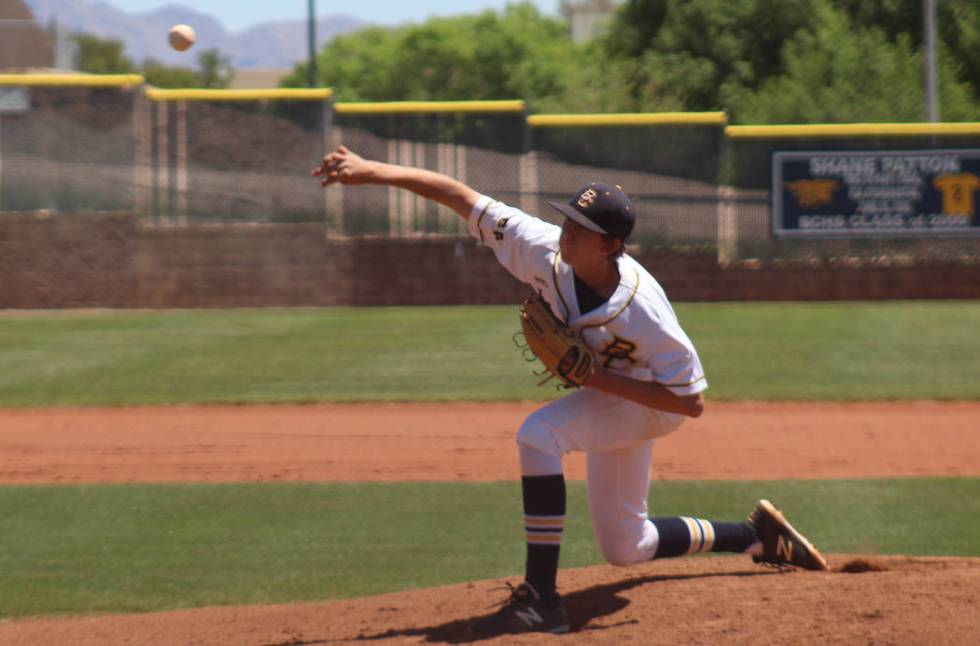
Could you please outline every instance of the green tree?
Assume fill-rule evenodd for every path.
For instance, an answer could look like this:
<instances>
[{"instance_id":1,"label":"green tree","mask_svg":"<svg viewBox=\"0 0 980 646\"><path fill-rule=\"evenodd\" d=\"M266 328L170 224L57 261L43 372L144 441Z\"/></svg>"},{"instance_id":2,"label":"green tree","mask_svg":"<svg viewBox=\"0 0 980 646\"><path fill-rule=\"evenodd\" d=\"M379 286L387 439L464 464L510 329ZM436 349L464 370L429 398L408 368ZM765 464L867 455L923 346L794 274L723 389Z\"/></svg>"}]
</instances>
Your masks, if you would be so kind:
<instances>
[{"instance_id":1,"label":"green tree","mask_svg":"<svg viewBox=\"0 0 980 646\"><path fill-rule=\"evenodd\" d=\"M975 99L980 100L980 57L976 56L980 48L980 3L976 0L944 0L935 3L937 32L942 45L955 63L956 78L969 84ZM833 0L835 5L845 11L859 28L879 28L893 42L903 35L908 38L915 48L921 48L924 40L923 13L923 0Z\"/></svg>"},{"instance_id":2,"label":"green tree","mask_svg":"<svg viewBox=\"0 0 980 646\"><path fill-rule=\"evenodd\" d=\"M425 23L394 28L374 27L336 38L318 54L319 83L335 88L340 101L434 100L528 98L534 111L567 112L615 112L730 109L736 122L919 120L923 118L921 0L625 0L604 34L589 44L572 44L567 23L544 15L528 2L474 15L430 19ZM940 39L940 107L944 120L976 119L980 93L980 0L947 0L937 4ZM298 65L283 85L305 86L306 65Z\"/></svg>"},{"instance_id":3,"label":"green tree","mask_svg":"<svg viewBox=\"0 0 980 646\"><path fill-rule=\"evenodd\" d=\"M201 52L198 57L200 73L201 86L205 88L214 88L223 89L229 86L234 76L234 70L229 57L222 55L218 49L209 49Z\"/></svg>"},{"instance_id":4,"label":"green tree","mask_svg":"<svg viewBox=\"0 0 980 646\"><path fill-rule=\"evenodd\" d=\"M144 61L140 71L148 85L163 88L193 88L202 86L201 77L197 71L183 67L167 66L151 58Z\"/></svg>"},{"instance_id":5,"label":"green tree","mask_svg":"<svg viewBox=\"0 0 980 646\"><path fill-rule=\"evenodd\" d=\"M783 69L781 51L786 41L811 22L814 0L745 0L738 2L723 0L628 0L614 18L611 28L602 40L603 49L610 61L633 61L625 67L626 81L633 86L633 97L643 106L655 103L657 94L662 91L682 99L684 107L689 110L714 110L726 108L732 96L746 88L757 88L766 80L780 74Z\"/></svg>"},{"instance_id":6,"label":"green tree","mask_svg":"<svg viewBox=\"0 0 980 646\"><path fill-rule=\"evenodd\" d=\"M816 22L811 30L801 31L784 47L785 74L767 81L758 91L746 91L734 99L733 113L739 123L778 123L919 121L924 118L924 91L922 81L923 56L908 34L901 33L893 38L882 28L857 28L850 18L827 3L820 3L815 14ZM980 118L980 108L971 99L969 85L957 80L953 59L945 50L941 58L940 72L943 115L946 120L971 120Z\"/></svg>"},{"instance_id":7,"label":"green tree","mask_svg":"<svg viewBox=\"0 0 980 646\"><path fill-rule=\"evenodd\" d=\"M844 121L860 118L922 120L922 0L745 0L737 3L723 0L628 0L620 9L602 43L604 69L614 70L627 105L644 110L679 103L687 110L731 108L740 122L808 121L804 114L823 121ZM974 118L980 98L980 4L976 0L953 0L937 3L940 40L941 111L944 119Z\"/></svg>"},{"instance_id":8,"label":"green tree","mask_svg":"<svg viewBox=\"0 0 980 646\"><path fill-rule=\"evenodd\" d=\"M116 40L104 39L88 34L80 33L73 36L78 48L78 69L83 72L97 74L120 74L131 73L135 71L134 63L123 54L123 42Z\"/></svg>"},{"instance_id":9,"label":"green tree","mask_svg":"<svg viewBox=\"0 0 980 646\"><path fill-rule=\"evenodd\" d=\"M509 5L502 13L489 11L474 15L430 19L426 23L391 29L373 27L336 38L319 53L317 61L321 84L337 88L337 99L348 101L500 99L505 98L525 98L545 100L563 95L573 82L579 84L578 91L588 91L589 79L574 78L581 50L572 43L565 22L542 15L532 3ZM304 86L306 81L306 66L301 64L282 83L288 86Z\"/></svg>"},{"instance_id":10,"label":"green tree","mask_svg":"<svg viewBox=\"0 0 980 646\"><path fill-rule=\"evenodd\" d=\"M956 78L969 85L973 102L980 103L980 47L980 3L976 0L948 0L936 3L938 8L937 27L944 48L956 72Z\"/></svg>"}]
</instances>

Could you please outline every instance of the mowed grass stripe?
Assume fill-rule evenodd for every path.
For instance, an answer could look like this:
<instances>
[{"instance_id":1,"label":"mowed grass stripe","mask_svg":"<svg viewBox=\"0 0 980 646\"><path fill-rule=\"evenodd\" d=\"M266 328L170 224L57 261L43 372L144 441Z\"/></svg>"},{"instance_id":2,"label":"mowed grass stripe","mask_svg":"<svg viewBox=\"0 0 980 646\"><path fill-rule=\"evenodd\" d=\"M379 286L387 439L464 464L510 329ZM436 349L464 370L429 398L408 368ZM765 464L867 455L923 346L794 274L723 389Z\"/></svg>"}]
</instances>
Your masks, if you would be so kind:
<instances>
[{"instance_id":1,"label":"mowed grass stripe","mask_svg":"<svg viewBox=\"0 0 980 646\"><path fill-rule=\"evenodd\" d=\"M524 555L519 486L515 483L280 483L223 485L136 485L0 487L0 507L6 512L0 539L0 613L5 617L74 613L143 611L220 604L257 604L349 597L521 574ZM656 482L650 495L653 515L692 515L719 520L744 519L757 498L768 497L781 506L797 527L828 552L980 556L980 479L905 479L887 480L740 482ZM583 482L569 483L569 511L562 549L562 566L573 567L600 563L588 521Z\"/></svg>"},{"instance_id":2,"label":"mowed grass stripe","mask_svg":"<svg viewBox=\"0 0 980 646\"><path fill-rule=\"evenodd\" d=\"M446 401L543 400L559 396L553 388L536 388L531 364L525 363L510 339L518 328L516 306L435 307L280 309L217 311L103 312L0 316L0 406L393 401ZM980 399L980 301L945 302L682 304L676 306L681 322L698 347L710 381L710 398L770 400Z\"/></svg>"}]
</instances>

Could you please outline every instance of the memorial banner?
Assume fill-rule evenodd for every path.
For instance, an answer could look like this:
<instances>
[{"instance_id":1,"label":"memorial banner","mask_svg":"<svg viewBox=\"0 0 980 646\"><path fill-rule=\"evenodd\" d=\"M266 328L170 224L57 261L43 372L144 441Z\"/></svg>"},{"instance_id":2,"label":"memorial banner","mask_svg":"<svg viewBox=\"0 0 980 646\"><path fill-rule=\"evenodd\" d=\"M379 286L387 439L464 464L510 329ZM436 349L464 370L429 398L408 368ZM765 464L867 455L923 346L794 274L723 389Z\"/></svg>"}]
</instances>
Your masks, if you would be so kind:
<instances>
[{"instance_id":1,"label":"memorial banner","mask_svg":"<svg viewBox=\"0 0 980 646\"><path fill-rule=\"evenodd\" d=\"M773 235L778 238L837 238L980 237L980 150L931 150L894 151L782 151L772 153L771 183Z\"/></svg>"}]
</instances>

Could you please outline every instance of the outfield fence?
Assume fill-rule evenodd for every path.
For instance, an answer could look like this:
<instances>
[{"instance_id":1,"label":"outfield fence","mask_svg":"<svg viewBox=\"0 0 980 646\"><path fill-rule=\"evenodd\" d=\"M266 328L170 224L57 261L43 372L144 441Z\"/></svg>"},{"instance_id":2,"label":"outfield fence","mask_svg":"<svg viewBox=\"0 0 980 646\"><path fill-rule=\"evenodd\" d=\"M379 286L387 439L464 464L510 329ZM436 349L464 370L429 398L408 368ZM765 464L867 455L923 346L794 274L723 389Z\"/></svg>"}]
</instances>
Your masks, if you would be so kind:
<instances>
[{"instance_id":1,"label":"outfield fence","mask_svg":"<svg viewBox=\"0 0 980 646\"><path fill-rule=\"evenodd\" d=\"M757 259L767 262L906 264L925 261L976 262L979 258L976 225L912 236L887 231L864 239L775 236L772 183L775 157L795 152L980 151L980 124L845 124L833 126L729 126L724 112L596 115L530 115L525 101L336 103L329 89L220 90L164 90L146 87L137 75L0 75L0 211L45 211L55 213L123 211L137 214L149 226L231 223L323 223L328 235L393 237L462 234L462 221L448 210L399 189L380 187L337 187L325 192L307 175L326 151L342 142L370 158L422 167L448 174L492 196L555 222L559 221L546 202L566 199L590 180L617 183L633 196L641 215L633 239L644 248L713 250L722 264Z\"/></svg>"}]
</instances>

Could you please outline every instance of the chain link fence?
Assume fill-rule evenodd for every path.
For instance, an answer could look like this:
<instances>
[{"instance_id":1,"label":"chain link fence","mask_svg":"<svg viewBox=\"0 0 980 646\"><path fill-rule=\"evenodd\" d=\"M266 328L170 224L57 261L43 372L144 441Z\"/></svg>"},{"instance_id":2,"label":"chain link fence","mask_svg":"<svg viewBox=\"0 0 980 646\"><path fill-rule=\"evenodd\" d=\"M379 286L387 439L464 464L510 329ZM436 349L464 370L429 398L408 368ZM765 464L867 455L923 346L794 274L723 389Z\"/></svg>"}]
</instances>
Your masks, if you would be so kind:
<instances>
[{"instance_id":1,"label":"chain link fence","mask_svg":"<svg viewBox=\"0 0 980 646\"><path fill-rule=\"evenodd\" d=\"M90 77L70 85L60 85L57 78L34 78L31 85L13 85L20 79L12 75L0 75L0 210L68 212L134 210L140 179L137 172L138 140L134 135L138 104L142 99L141 76Z\"/></svg>"},{"instance_id":2,"label":"chain link fence","mask_svg":"<svg viewBox=\"0 0 980 646\"><path fill-rule=\"evenodd\" d=\"M532 211L555 222L561 217L545 202L569 200L579 188L594 180L620 185L633 198L638 214L632 241L645 247L674 246L716 247L719 208L718 167L726 119L723 112L710 113L610 115L539 115L530 117L532 172L534 189L524 202Z\"/></svg>"},{"instance_id":3,"label":"chain link fence","mask_svg":"<svg viewBox=\"0 0 980 646\"><path fill-rule=\"evenodd\" d=\"M451 176L507 203L520 204L527 131L524 101L483 101L477 102L336 103L331 144L342 143L365 157L432 170ZM463 221L447 208L435 204L401 189L365 186L349 190L345 187L333 187L327 193L328 218L333 229L347 235L370 234L399 236L417 234L458 234L464 231Z\"/></svg>"},{"instance_id":4,"label":"chain link fence","mask_svg":"<svg viewBox=\"0 0 980 646\"><path fill-rule=\"evenodd\" d=\"M216 90L150 90L140 108L138 138L149 143L141 166L150 170L151 190L144 197L142 210L155 221L216 223L225 222L312 222L323 221L323 197L317 185L304 174L322 157L330 115L329 90L226 91Z\"/></svg>"},{"instance_id":5,"label":"chain link fence","mask_svg":"<svg viewBox=\"0 0 980 646\"><path fill-rule=\"evenodd\" d=\"M619 184L635 199L639 214L633 241L645 248L680 248L716 251L720 262L791 262L904 264L927 261L975 262L980 254L977 238L957 237L838 239L782 239L773 235L771 181L774 153L800 151L980 150L980 124L893 125L727 127L724 112L626 115L528 115L524 101L353 103L332 103L330 90L161 90L143 87L139 76L85 76L0 75L0 211L124 211L138 214L148 226L200 223L323 223L330 235L365 236L459 235L465 231L461 220L448 210L398 188L336 186L325 192L308 174L326 152L342 142L365 157L425 168L450 175L489 195L557 223L559 217L546 202L567 200L591 180Z\"/></svg>"}]
</instances>

